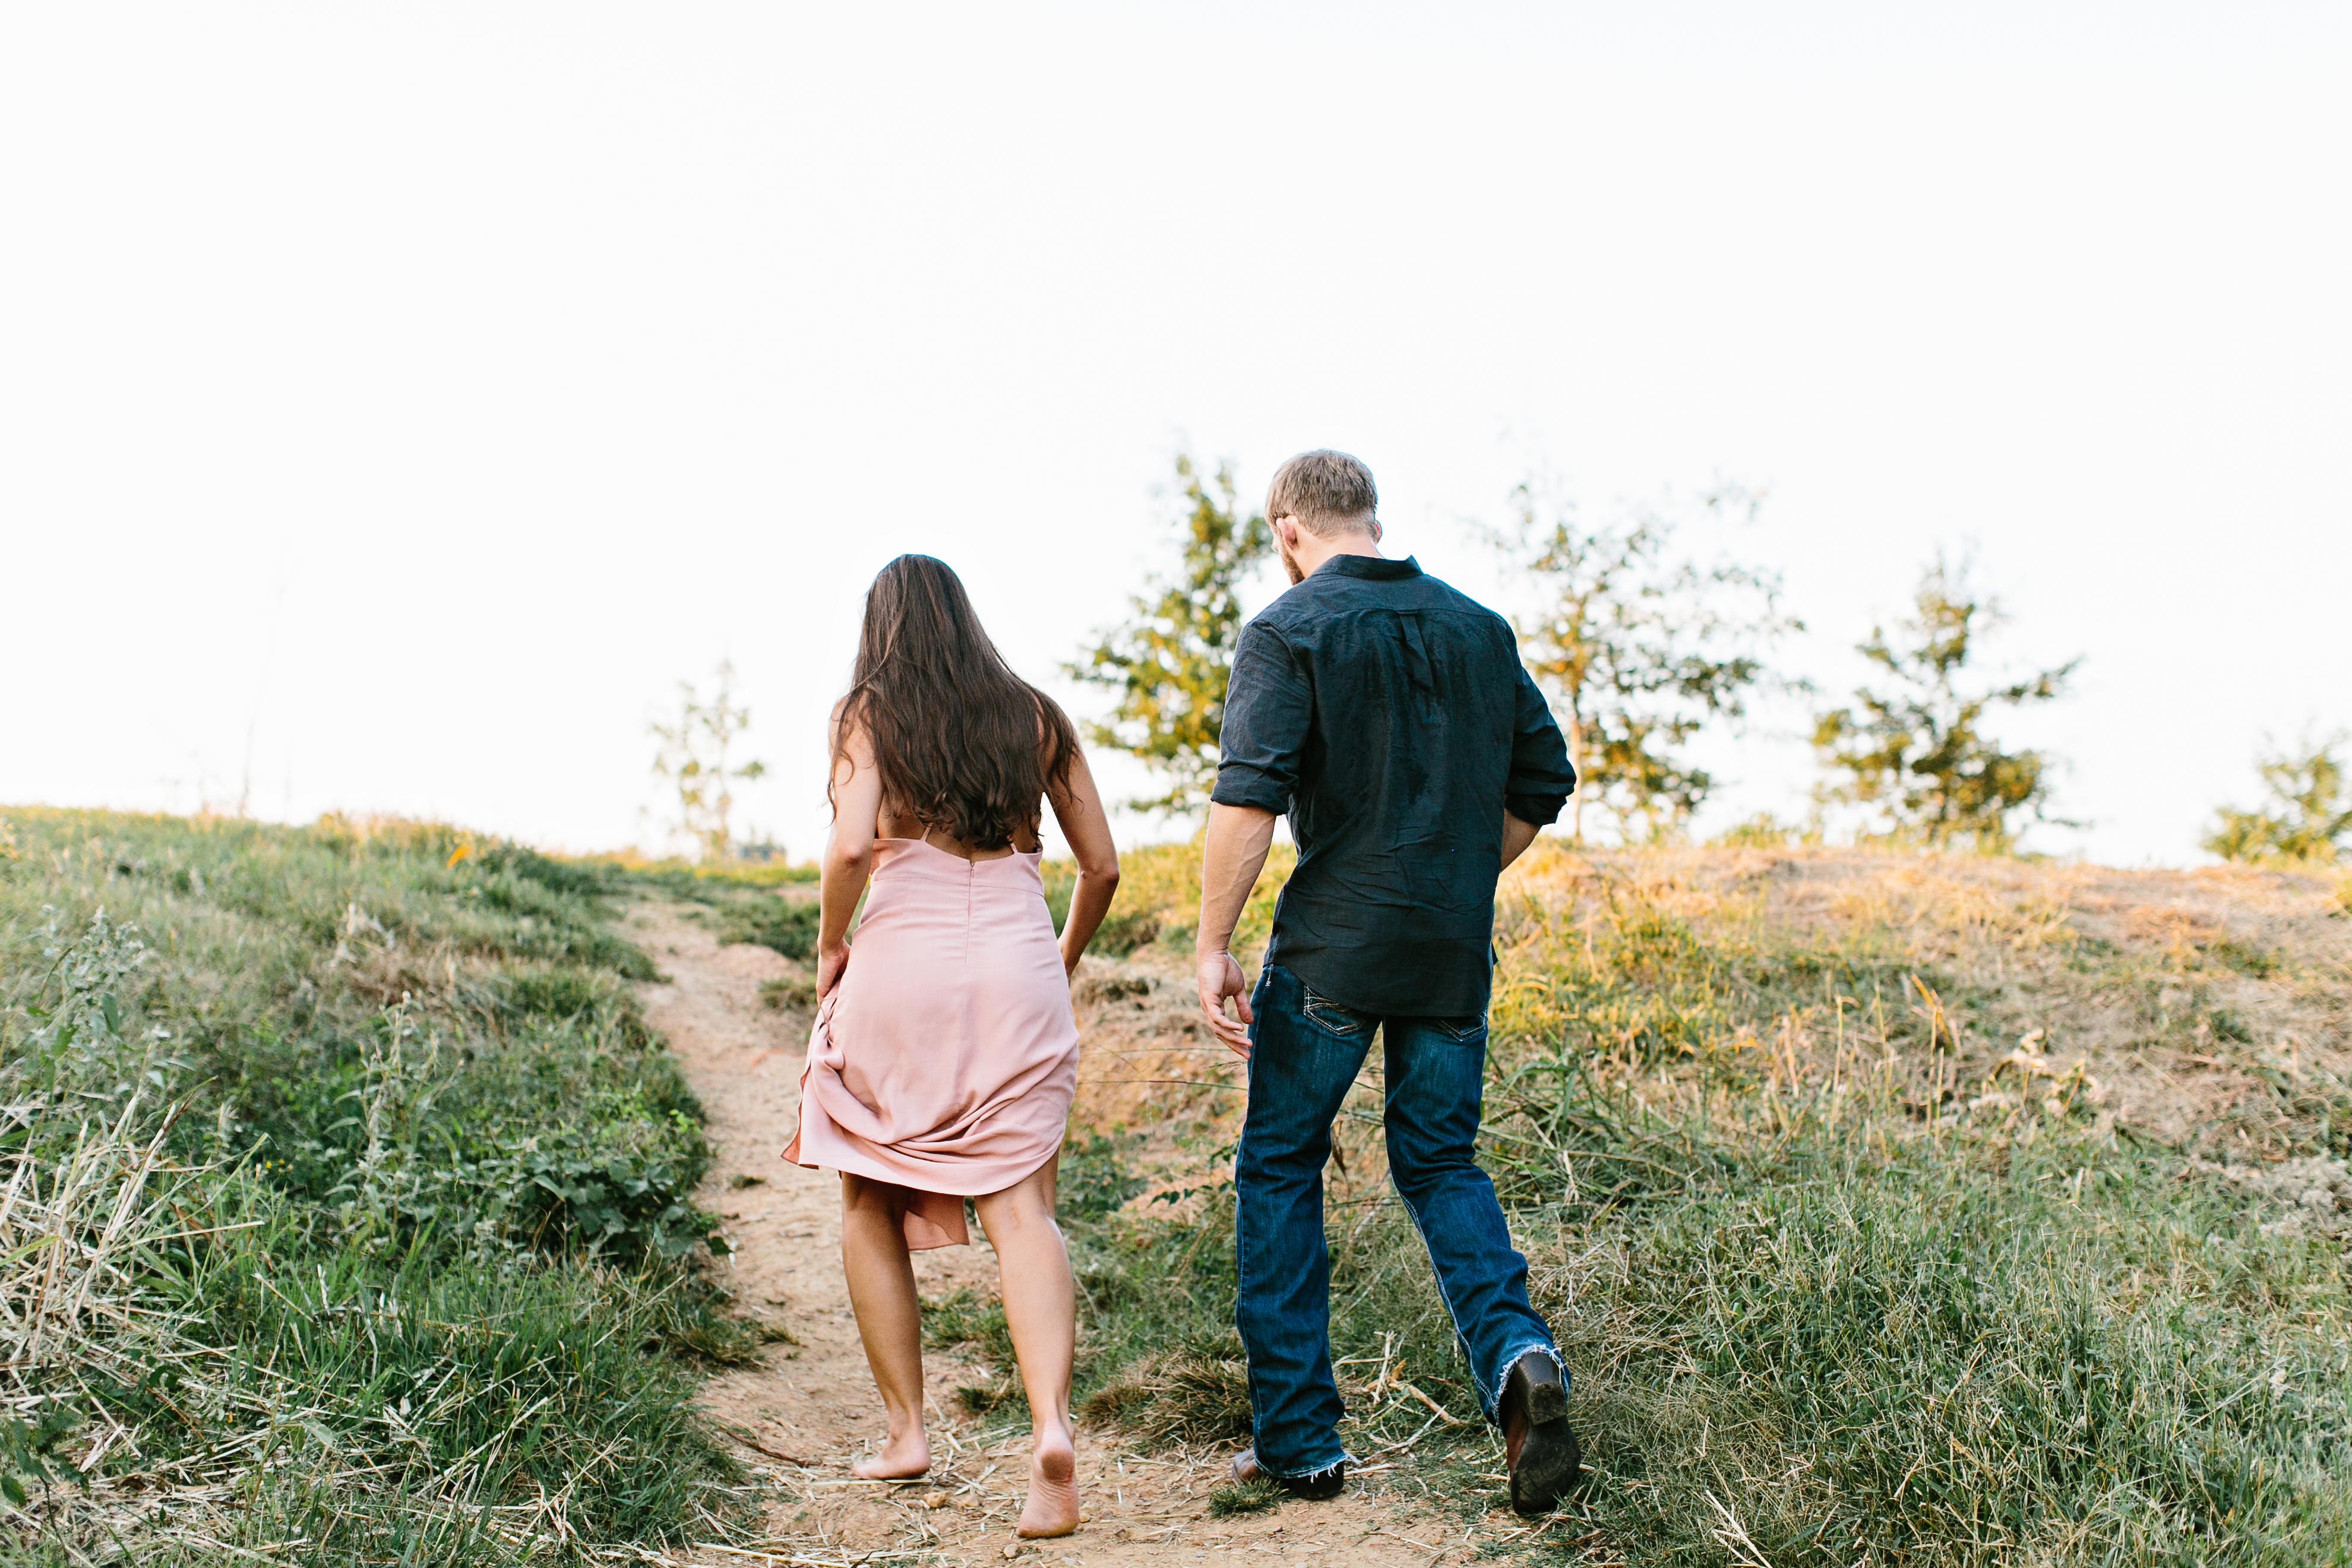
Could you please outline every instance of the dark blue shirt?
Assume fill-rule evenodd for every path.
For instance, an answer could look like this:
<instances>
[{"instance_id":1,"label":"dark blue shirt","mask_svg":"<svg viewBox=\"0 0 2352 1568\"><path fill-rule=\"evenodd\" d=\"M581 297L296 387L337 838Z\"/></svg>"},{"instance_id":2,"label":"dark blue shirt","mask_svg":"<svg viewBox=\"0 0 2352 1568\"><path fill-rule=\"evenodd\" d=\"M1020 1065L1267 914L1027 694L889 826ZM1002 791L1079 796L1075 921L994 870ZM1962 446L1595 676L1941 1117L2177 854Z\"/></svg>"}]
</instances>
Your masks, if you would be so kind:
<instances>
[{"instance_id":1,"label":"dark blue shirt","mask_svg":"<svg viewBox=\"0 0 2352 1568\"><path fill-rule=\"evenodd\" d=\"M1559 727L1518 658L1515 636L1505 619L1405 561L1339 554L1284 594L1243 629L1225 700L1214 802L1288 814L1299 859L1278 901L1267 962L1282 963L1313 990L1354 1009L1381 1016L1470 1017L1486 1012L1491 983L1493 905L1506 811L1538 826L1555 821L1576 781Z\"/></svg>"}]
</instances>

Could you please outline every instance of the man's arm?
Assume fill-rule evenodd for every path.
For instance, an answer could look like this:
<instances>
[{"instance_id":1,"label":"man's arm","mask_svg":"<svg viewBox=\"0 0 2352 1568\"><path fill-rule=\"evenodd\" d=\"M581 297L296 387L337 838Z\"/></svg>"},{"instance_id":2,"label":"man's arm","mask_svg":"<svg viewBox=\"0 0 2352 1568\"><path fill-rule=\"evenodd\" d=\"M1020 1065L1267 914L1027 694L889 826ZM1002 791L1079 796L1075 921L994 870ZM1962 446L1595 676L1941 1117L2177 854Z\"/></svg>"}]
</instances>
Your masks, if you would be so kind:
<instances>
[{"instance_id":1,"label":"man's arm","mask_svg":"<svg viewBox=\"0 0 2352 1568\"><path fill-rule=\"evenodd\" d=\"M1253 1018L1239 963L1230 952L1231 937L1269 852L1276 819L1275 813L1255 806L1212 804L1204 840L1202 900L1196 941L1196 968L1199 994L1204 1015L1215 1037L1246 1060L1252 1048L1247 1028ZM1225 1015L1224 1001L1231 996L1238 1007L1238 1021Z\"/></svg>"},{"instance_id":2,"label":"man's arm","mask_svg":"<svg viewBox=\"0 0 2352 1568\"><path fill-rule=\"evenodd\" d=\"M1537 826L1523 820L1506 810L1500 852L1500 868L1506 869L1531 846L1540 830Z\"/></svg>"},{"instance_id":3,"label":"man's arm","mask_svg":"<svg viewBox=\"0 0 2352 1568\"><path fill-rule=\"evenodd\" d=\"M1579 781L1556 720L1527 669L1513 659L1516 680L1516 712L1511 759L1505 788L1507 820L1502 863L1507 866L1527 846L1523 843L1513 848L1515 828L1509 818L1527 827L1531 839L1535 830L1556 820Z\"/></svg>"},{"instance_id":4,"label":"man's arm","mask_svg":"<svg viewBox=\"0 0 2352 1568\"><path fill-rule=\"evenodd\" d=\"M1307 671L1286 640L1261 618L1245 626L1237 646L1220 726L1218 771L1204 838L1202 895L1196 942L1196 967L1202 1007L1216 1037L1245 1059L1251 1052L1247 1026L1253 1020L1240 967L1229 950L1232 934L1265 859L1277 817L1289 808L1313 715L1313 689ZM1223 1003L1229 995L1237 1003L1239 1021L1226 1016Z\"/></svg>"}]
</instances>

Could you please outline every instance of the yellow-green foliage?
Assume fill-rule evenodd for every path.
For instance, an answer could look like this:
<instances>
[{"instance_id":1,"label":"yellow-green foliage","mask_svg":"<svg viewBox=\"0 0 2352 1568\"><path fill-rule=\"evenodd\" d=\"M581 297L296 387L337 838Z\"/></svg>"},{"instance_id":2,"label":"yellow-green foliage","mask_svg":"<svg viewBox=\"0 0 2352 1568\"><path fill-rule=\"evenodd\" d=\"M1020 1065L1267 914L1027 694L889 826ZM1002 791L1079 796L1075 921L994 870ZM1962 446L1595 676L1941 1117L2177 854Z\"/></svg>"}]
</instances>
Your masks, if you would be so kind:
<instances>
[{"instance_id":1,"label":"yellow-green foliage","mask_svg":"<svg viewBox=\"0 0 2352 1568\"><path fill-rule=\"evenodd\" d=\"M1111 909L1095 940L1092 951L1121 956L1155 943L1166 951L1190 952L1197 927L1201 885L1202 843L1198 837L1190 842L1145 846L1120 851L1120 882ZM1270 935L1275 902L1296 860L1295 849L1286 842L1273 845L1265 868L1238 923L1234 943L1237 952L1260 949ZM1065 916L1076 873L1075 863L1057 859L1044 866L1048 901L1057 926Z\"/></svg>"},{"instance_id":2,"label":"yellow-green foliage","mask_svg":"<svg viewBox=\"0 0 2352 1568\"><path fill-rule=\"evenodd\" d=\"M2340 731L2323 742L2307 742L2301 754L2274 753L2262 757L2257 764L2269 797L2264 806L2252 811L2225 807L2220 812L2215 830L2204 841L2204 848L2227 859L2254 862L2273 860L2320 863L2336 861L2352 839L2352 773L2338 752L2352 737Z\"/></svg>"}]
</instances>

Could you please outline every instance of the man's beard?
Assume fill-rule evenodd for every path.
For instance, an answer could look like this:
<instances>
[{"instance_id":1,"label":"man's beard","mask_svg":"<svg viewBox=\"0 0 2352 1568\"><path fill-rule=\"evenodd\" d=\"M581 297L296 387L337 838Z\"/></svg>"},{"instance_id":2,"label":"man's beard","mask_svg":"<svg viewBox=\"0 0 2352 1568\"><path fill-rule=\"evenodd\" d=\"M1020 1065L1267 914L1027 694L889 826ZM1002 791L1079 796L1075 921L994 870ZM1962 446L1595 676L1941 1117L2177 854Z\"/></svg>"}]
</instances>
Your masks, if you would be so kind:
<instances>
[{"instance_id":1,"label":"man's beard","mask_svg":"<svg viewBox=\"0 0 2352 1568\"><path fill-rule=\"evenodd\" d=\"M1305 574L1288 547L1277 536L1276 541L1279 555L1292 584L1296 585L1303 582Z\"/></svg>"}]
</instances>

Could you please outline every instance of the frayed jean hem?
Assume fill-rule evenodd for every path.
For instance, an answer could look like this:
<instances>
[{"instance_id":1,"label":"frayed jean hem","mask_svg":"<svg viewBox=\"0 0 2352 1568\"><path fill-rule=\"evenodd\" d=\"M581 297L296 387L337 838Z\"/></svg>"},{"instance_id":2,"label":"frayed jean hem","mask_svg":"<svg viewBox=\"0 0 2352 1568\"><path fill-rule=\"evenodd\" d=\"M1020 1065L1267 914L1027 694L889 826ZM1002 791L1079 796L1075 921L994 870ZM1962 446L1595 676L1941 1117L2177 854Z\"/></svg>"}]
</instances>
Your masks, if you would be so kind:
<instances>
[{"instance_id":1,"label":"frayed jean hem","mask_svg":"<svg viewBox=\"0 0 2352 1568\"><path fill-rule=\"evenodd\" d=\"M1531 1341L1506 1354L1496 1375L1493 1392L1490 1396L1483 1386L1479 1390L1486 1416L1489 1423L1499 1429L1501 1426L1500 1403L1503 1390L1512 1368L1528 1353L1540 1353L1549 1361L1559 1373L1564 1390L1572 1385L1571 1375L1563 1358L1554 1344L1546 1341Z\"/></svg>"},{"instance_id":2,"label":"frayed jean hem","mask_svg":"<svg viewBox=\"0 0 2352 1568\"><path fill-rule=\"evenodd\" d=\"M1293 1472L1274 1470L1261 1467L1262 1473L1274 1479L1311 1484L1355 1462L1354 1458L1343 1452L1340 1458L1328 1464L1305 1471Z\"/></svg>"}]
</instances>

